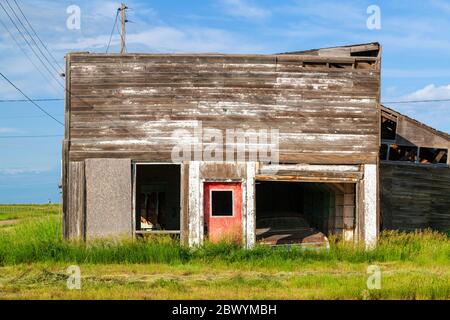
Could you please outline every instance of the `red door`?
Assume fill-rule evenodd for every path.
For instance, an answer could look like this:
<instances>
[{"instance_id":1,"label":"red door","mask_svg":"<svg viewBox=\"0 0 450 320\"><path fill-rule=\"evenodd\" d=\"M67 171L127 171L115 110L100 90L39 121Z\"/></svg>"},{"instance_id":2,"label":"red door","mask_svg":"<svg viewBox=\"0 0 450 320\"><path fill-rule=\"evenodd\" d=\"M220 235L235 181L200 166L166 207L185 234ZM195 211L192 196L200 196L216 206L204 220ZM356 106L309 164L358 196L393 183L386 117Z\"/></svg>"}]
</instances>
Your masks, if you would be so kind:
<instances>
[{"instance_id":1,"label":"red door","mask_svg":"<svg viewBox=\"0 0 450 320\"><path fill-rule=\"evenodd\" d=\"M211 242L217 242L222 240L229 241L241 242L242 238L242 196L241 183L226 183L208 182L204 184L204 205L205 233Z\"/></svg>"}]
</instances>

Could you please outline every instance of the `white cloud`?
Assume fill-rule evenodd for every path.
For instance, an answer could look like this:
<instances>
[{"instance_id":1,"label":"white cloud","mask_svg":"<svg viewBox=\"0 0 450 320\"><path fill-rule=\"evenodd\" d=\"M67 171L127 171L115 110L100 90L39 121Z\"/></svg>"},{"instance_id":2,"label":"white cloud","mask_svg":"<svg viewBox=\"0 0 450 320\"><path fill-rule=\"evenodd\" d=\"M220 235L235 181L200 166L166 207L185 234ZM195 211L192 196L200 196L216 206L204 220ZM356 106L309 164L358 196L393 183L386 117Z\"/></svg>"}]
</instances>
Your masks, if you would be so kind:
<instances>
[{"instance_id":1,"label":"white cloud","mask_svg":"<svg viewBox=\"0 0 450 320\"><path fill-rule=\"evenodd\" d=\"M180 28L161 26L149 28L143 31L135 33L129 33L127 36L127 48L133 47L133 49L141 48L145 52L233 52L243 52L261 49L250 45L242 45L243 41L240 41L239 37L232 33L220 29L208 28ZM98 36L81 38L75 42L60 43L58 47L73 50L85 50L95 48L103 48L109 38L108 34ZM119 39L114 39L111 43L112 46L118 45Z\"/></svg>"},{"instance_id":2,"label":"white cloud","mask_svg":"<svg viewBox=\"0 0 450 320\"><path fill-rule=\"evenodd\" d=\"M301 20L313 21L320 24L320 22L334 23L335 24L330 26L330 30L338 26L342 28L361 25L365 27L366 26L365 22L367 17L366 12L366 6L359 6L332 1L297 1L292 5L281 6L276 10L282 13L294 15L301 17Z\"/></svg>"},{"instance_id":3,"label":"white cloud","mask_svg":"<svg viewBox=\"0 0 450 320\"><path fill-rule=\"evenodd\" d=\"M430 84L426 86L405 96L405 100L421 100L442 99L450 99L450 83L449 85L437 86L433 84Z\"/></svg>"},{"instance_id":4,"label":"white cloud","mask_svg":"<svg viewBox=\"0 0 450 320\"><path fill-rule=\"evenodd\" d=\"M16 133L20 131L14 128L0 127L0 134L11 133Z\"/></svg>"},{"instance_id":5,"label":"white cloud","mask_svg":"<svg viewBox=\"0 0 450 320\"><path fill-rule=\"evenodd\" d=\"M425 103L395 104L388 107L392 107L396 110L435 128L443 131L450 132L450 102L433 102ZM429 84L422 88L412 92L394 100L399 101L422 100L450 99L450 85L437 86L433 84Z\"/></svg>"},{"instance_id":6,"label":"white cloud","mask_svg":"<svg viewBox=\"0 0 450 320\"><path fill-rule=\"evenodd\" d=\"M30 174L37 174L45 172L50 171L49 169L42 169L24 168L0 168L0 174L5 175L11 175Z\"/></svg>"},{"instance_id":7,"label":"white cloud","mask_svg":"<svg viewBox=\"0 0 450 320\"><path fill-rule=\"evenodd\" d=\"M450 69L446 68L432 69L433 68L427 69L423 69L417 68L411 69L389 68L383 68L382 71L382 77L397 78L422 78L420 79L427 78L448 78L450 73Z\"/></svg>"},{"instance_id":8,"label":"white cloud","mask_svg":"<svg viewBox=\"0 0 450 320\"><path fill-rule=\"evenodd\" d=\"M243 0L222 0L224 10L228 14L233 16L246 18L251 19L263 19L269 17L272 13L266 9L256 5L256 4L249 1Z\"/></svg>"},{"instance_id":9,"label":"white cloud","mask_svg":"<svg viewBox=\"0 0 450 320\"><path fill-rule=\"evenodd\" d=\"M432 0L431 3L434 6L439 9L444 11L448 13L450 13L450 4L446 2L438 0Z\"/></svg>"}]
</instances>

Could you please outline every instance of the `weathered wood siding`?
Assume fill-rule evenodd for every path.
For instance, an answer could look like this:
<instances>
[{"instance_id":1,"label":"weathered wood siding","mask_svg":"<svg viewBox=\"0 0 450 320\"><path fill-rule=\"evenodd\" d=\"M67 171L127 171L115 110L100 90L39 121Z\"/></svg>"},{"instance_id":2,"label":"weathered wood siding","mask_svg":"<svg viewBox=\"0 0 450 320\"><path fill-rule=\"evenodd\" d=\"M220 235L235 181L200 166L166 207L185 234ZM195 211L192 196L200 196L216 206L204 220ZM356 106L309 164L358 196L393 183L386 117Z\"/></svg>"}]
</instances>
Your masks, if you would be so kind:
<instances>
[{"instance_id":1,"label":"weathered wood siding","mask_svg":"<svg viewBox=\"0 0 450 320\"><path fill-rule=\"evenodd\" d=\"M134 160L159 161L171 161L171 149L179 141L172 137L173 130L182 128L192 130L200 120L204 128L232 129L278 129L280 134L279 154L281 162L357 164L362 163L376 163L379 143L379 108L378 104L380 75L378 59L371 57L326 57L302 55L185 55L131 54L122 56L100 54L75 53L67 55L69 84L71 95L68 99L70 131L68 135L70 140L69 159L75 161L91 158L130 158Z\"/></svg>"},{"instance_id":2,"label":"weathered wood siding","mask_svg":"<svg viewBox=\"0 0 450 320\"><path fill-rule=\"evenodd\" d=\"M445 148L450 149L450 141L444 137L434 133L427 128L419 125L416 123L404 117L400 117L400 118L397 124L397 128L396 143L403 145L408 145L425 147L434 148Z\"/></svg>"},{"instance_id":3,"label":"weathered wood siding","mask_svg":"<svg viewBox=\"0 0 450 320\"><path fill-rule=\"evenodd\" d=\"M432 228L440 230L446 230L450 229L450 170L448 166L439 166L407 164L392 163L385 162L381 164L381 208L382 228L387 229L414 230L415 229Z\"/></svg>"},{"instance_id":4,"label":"weathered wood siding","mask_svg":"<svg viewBox=\"0 0 450 320\"><path fill-rule=\"evenodd\" d=\"M82 160L76 162L70 162L68 166L68 173L67 171L68 178L71 183L67 186L66 208L64 212L69 213L64 215L64 237L75 239L85 239L85 203L86 199L85 194L85 164Z\"/></svg>"}]
</instances>

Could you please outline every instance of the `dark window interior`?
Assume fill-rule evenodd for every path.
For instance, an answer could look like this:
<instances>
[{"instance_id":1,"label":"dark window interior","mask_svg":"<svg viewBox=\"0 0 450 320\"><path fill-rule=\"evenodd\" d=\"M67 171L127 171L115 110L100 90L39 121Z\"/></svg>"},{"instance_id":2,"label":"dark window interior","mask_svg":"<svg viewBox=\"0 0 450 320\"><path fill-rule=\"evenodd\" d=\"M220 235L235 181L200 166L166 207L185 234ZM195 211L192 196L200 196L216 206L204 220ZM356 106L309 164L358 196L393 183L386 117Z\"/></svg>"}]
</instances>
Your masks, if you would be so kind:
<instances>
[{"instance_id":1,"label":"dark window interior","mask_svg":"<svg viewBox=\"0 0 450 320\"><path fill-rule=\"evenodd\" d=\"M180 230L180 165L136 165L136 230L146 231L169 230Z\"/></svg>"},{"instance_id":2,"label":"dark window interior","mask_svg":"<svg viewBox=\"0 0 450 320\"><path fill-rule=\"evenodd\" d=\"M229 190L212 190L211 193L211 216L233 216L233 192Z\"/></svg>"},{"instance_id":3,"label":"dark window interior","mask_svg":"<svg viewBox=\"0 0 450 320\"><path fill-rule=\"evenodd\" d=\"M378 55L379 50L371 50L369 51L352 52L351 51L350 56L354 56L371 57L377 57Z\"/></svg>"},{"instance_id":4,"label":"dark window interior","mask_svg":"<svg viewBox=\"0 0 450 320\"><path fill-rule=\"evenodd\" d=\"M421 163L430 163L435 164L440 163L445 164L447 163L448 151L447 149L443 149L427 148L422 147L420 148L419 161Z\"/></svg>"},{"instance_id":5,"label":"dark window interior","mask_svg":"<svg viewBox=\"0 0 450 320\"><path fill-rule=\"evenodd\" d=\"M382 144L380 147L380 160L387 160L388 145L386 144Z\"/></svg>"},{"instance_id":6,"label":"dark window interior","mask_svg":"<svg viewBox=\"0 0 450 320\"><path fill-rule=\"evenodd\" d=\"M352 69L352 67L353 67L351 63L330 63L329 67L331 68L344 69Z\"/></svg>"},{"instance_id":7,"label":"dark window interior","mask_svg":"<svg viewBox=\"0 0 450 320\"><path fill-rule=\"evenodd\" d=\"M404 161L415 162L417 158L417 152L418 148L414 146L407 146L391 145L390 148L389 155L389 159L387 160L396 161Z\"/></svg>"},{"instance_id":8,"label":"dark window interior","mask_svg":"<svg viewBox=\"0 0 450 320\"><path fill-rule=\"evenodd\" d=\"M396 138L396 122L387 118L383 117L382 116L381 131L381 139L384 140L395 140Z\"/></svg>"}]
</instances>

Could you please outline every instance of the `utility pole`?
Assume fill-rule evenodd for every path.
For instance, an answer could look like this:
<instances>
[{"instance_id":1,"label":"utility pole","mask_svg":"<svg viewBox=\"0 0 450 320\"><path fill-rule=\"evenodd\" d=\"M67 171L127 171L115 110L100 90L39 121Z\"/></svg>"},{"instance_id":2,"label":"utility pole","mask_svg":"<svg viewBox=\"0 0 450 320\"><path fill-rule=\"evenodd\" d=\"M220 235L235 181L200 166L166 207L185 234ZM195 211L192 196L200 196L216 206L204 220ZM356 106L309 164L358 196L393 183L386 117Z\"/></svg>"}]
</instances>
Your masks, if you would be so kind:
<instances>
[{"instance_id":1,"label":"utility pole","mask_svg":"<svg viewBox=\"0 0 450 320\"><path fill-rule=\"evenodd\" d=\"M125 25L127 21L126 18L126 9L128 9L128 7L123 3L122 2L120 10L121 12L121 47L120 54L124 54L125 52L125 44L126 30Z\"/></svg>"}]
</instances>

